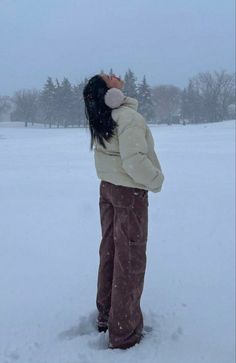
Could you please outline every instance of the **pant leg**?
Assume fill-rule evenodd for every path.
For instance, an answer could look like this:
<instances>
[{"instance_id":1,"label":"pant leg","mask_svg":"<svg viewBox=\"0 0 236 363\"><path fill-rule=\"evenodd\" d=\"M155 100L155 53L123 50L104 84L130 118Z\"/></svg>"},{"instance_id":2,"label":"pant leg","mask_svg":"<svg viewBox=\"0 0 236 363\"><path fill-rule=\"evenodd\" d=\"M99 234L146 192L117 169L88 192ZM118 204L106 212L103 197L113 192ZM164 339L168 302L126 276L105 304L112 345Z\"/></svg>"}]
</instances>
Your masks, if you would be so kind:
<instances>
[{"instance_id":1,"label":"pant leg","mask_svg":"<svg viewBox=\"0 0 236 363\"><path fill-rule=\"evenodd\" d=\"M140 341L143 327L143 318L140 303L143 288L146 265L146 249L148 226L148 192L141 189L118 186L113 187L114 223L114 238L115 250L111 305L109 317L109 339L111 348L127 348L132 346Z\"/></svg>"},{"instance_id":2,"label":"pant leg","mask_svg":"<svg viewBox=\"0 0 236 363\"><path fill-rule=\"evenodd\" d=\"M99 251L100 260L99 265L97 285L97 292L96 303L98 311L98 325L102 327L106 325L108 322L109 313L111 304L111 295L113 275L114 251L113 228L114 208L110 201L111 184L101 181L100 186L100 200L99 198L100 217L102 236Z\"/></svg>"}]
</instances>

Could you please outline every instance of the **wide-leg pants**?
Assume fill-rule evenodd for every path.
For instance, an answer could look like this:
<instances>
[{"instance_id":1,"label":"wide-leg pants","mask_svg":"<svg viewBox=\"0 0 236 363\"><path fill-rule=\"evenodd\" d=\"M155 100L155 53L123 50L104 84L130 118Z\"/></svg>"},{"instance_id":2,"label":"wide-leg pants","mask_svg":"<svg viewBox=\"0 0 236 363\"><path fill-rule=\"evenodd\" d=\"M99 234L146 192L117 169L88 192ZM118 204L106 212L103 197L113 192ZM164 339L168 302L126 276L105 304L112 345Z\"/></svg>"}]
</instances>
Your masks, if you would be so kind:
<instances>
[{"instance_id":1,"label":"wide-leg pants","mask_svg":"<svg viewBox=\"0 0 236 363\"><path fill-rule=\"evenodd\" d=\"M146 264L146 248L148 232L148 191L141 189L115 185L105 181L101 181L100 186L100 197L99 202L102 237L99 251L100 259L98 275L96 304L98 309L98 322L101 325L108 325L109 337L109 348L128 348L139 342L142 336L143 322L143 317L140 305L140 301L143 289Z\"/></svg>"}]
</instances>

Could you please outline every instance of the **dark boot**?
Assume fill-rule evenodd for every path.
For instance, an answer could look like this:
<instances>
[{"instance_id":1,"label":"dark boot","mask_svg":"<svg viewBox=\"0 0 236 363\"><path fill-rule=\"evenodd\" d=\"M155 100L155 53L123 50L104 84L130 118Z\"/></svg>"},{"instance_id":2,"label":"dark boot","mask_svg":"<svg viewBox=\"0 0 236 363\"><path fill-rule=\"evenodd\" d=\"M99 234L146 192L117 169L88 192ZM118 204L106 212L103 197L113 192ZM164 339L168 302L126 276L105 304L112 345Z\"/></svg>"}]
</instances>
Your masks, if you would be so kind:
<instances>
[{"instance_id":1,"label":"dark boot","mask_svg":"<svg viewBox=\"0 0 236 363\"><path fill-rule=\"evenodd\" d=\"M97 329L99 333L102 332L106 333L106 332L108 329L108 323L106 322L101 322L97 321Z\"/></svg>"}]
</instances>

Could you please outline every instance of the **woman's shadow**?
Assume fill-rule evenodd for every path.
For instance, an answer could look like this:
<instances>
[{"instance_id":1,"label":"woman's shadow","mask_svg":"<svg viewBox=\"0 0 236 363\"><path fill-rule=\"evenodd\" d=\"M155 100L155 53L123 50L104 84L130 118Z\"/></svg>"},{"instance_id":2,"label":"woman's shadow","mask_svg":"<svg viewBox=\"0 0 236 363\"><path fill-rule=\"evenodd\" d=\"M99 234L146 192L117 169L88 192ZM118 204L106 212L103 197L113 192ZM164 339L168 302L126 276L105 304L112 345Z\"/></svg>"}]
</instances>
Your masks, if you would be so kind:
<instances>
[{"instance_id":1,"label":"woman's shadow","mask_svg":"<svg viewBox=\"0 0 236 363\"><path fill-rule=\"evenodd\" d=\"M88 335L92 333L97 332L96 325L97 312L93 310L88 316L84 316L80 317L80 318L77 325L73 326L68 329L61 332L57 336L59 340L71 340L76 338L80 336Z\"/></svg>"}]
</instances>

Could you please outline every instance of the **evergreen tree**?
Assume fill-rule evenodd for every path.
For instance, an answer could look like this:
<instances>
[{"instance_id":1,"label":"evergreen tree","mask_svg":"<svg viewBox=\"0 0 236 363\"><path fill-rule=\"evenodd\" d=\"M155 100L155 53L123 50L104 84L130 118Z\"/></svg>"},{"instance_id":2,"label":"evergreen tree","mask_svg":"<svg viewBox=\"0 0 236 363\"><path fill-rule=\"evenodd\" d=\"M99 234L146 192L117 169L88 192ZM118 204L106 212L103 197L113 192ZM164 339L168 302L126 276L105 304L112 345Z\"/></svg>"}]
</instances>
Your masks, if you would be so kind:
<instances>
[{"instance_id":1,"label":"evergreen tree","mask_svg":"<svg viewBox=\"0 0 236 363\"><path fill-rule=\"evenodd\" d=\"M73 103L74 117L76 121L76 123L80 126L84 126L85 124L85 108L83 96L83 90L87 81L88 80L84 80L84 81L73 87Z\"/></svg>"},{"instance_id":2,"label":"evergreen tree","mask_svg":"<svg viewBox=\"0 0 236 363\"><path fill-rule=\"evenodd\" d=\"M198 83L191 79L190 78L188 85L187 90L186 87L182 93L181 100L181 115L183 119L187 119L189 122L194 123L198 122L202 120L202 112L203 104L202 99L199 93Z\"/></svg>"},{"instance_id":3,"label":"evergreen tree","mask_svg":"<svg viewBox=\"0 0 236 363\"><path fill-rule=\"evenodd\" d=\"M125 95L130 97L137 98L138 96L136 80L136 78L133 72L129 69L126 73L124 79L124 86L123 91Z\"/></svg>"},{"instance_id":4,"label":"evergreen tree","mask_svg":"<svg viewBox=\"0 0 236 363\"><path fill-rule=\"evenodd\" d=\"M188 122L193 122L195 118L194 111L195 94L192 82L189 82L188 87L183 90L181 97L181 118L184 120L188 120Z\"/></svg>"},{"instance_id":5,"label":"evergreen tree","mask_svg":"<svg viewBox=\"0 0 236 363\"><path fill-rule=\"evenodd\" d=\"M149 85L147 83L145 75L143 78L142 84L141 82L138 86L138 96L139 108L139 112L145 117L147 121L149 121L153 120L154 115L154 111L153 106L151 89Z\"/></svg>"},{"instance_id":6,"label":"evergreen tree","mask_svg":"<svg viewBox=\"0 0 236 363\"><path fill-rule=\"evenodd\" d=\"M62 114L64 127L66 127L70 124L72 119L73 119L73 93L72 86L68 79L66 78L64 78L61 84L62 94L62 101L61 99L62 105L61 103L62 108L61 112Z\"/></svg>"},{"instance_id":7,"label":"evergreen tree","mask_svg":"<svg viewBox=\"0 0 236 363\"><path fill-rule=\"evenodd\" d=\"M63 123L64 119L63 118L63 106L64 108L63 101L63 89L58 79L56 79L55 86L55 117L57 125L57 127L64 124Z\"/></svg>"},{"instance_id":8,"label":"evergreen tree","mask_svg":"<svg viewBox=\"0 0 236 363\"><path fill-rule=\"evenodd\" d=\"M183 91L182 90L180 105L180 116L183 124L185 125L186 123L188 108L188 101L187 90L185 87Z\"/></svg>"},{"instance_id":9,"label":"evergreen tree","mask_svg":"<svg viewBox=\"0 0 236 363\"><path fill-rule=\"evenodd\" d=\"M41 104L44 121L49 123L49 127L51 127L55 120L56 116L56 88L53 82L51 77L48 77L48 78L41 93L40 102Z\"/></svg>"}]
</instances>

